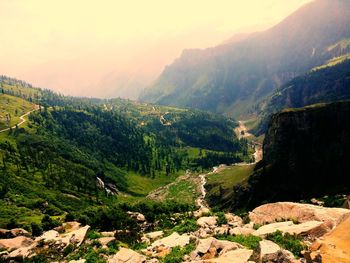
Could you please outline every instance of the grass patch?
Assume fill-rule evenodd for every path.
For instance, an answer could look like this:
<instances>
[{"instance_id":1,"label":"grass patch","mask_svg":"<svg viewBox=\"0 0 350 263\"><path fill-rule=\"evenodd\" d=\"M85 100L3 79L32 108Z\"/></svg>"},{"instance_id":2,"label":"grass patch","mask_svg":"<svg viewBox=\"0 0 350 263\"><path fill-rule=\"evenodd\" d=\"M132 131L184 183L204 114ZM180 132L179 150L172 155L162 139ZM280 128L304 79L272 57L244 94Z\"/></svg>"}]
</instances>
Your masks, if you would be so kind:
<instances>
[{"instance_id":1,"label":"grass patch","mask_svg":"<svg viewBox=\"0 0 350 263\"><path fill-rule=\"evenodd\" d=\"M170 253L164 258L163 262L166 263L179 263L183 262L183 257L188 254L192 252L195 248L195 244L193 243L191 243L182 248L180 246L174 247Z\"/></svg>"},{"instance_id":2,"label":"grass patch","mask_svg":"<svg viewBox=\"0 0 350 263\"><path fill-rule=\"evenodd\" d=\"M301 240L302 239L295 235L292 235L287 233L283 234L280 230L275 232L276 233L268 234L266 238L274 242L279 245L285 249L290 251L291 252L296 256L300 256L301 255L301 251L307 248L301 241Z\"/></svg>"},{"instance_id":3,"label":"grass patch","mask_svg":"<svg viewBox=\"0 0 350 263\"><path fill-rule=\"evenodd\" d=\"M227 240L229 241L238 243L250 249L255 249L258 247L259 243L262 239L259 237L252 235L238 235L234 236L228 235L219 235L215 237L220 240Z\"/></svg>"},{"instance_id":4,"label":"grass patch","mask_svg":"<svg viewBox=\"0 0 350 263\"><path fill-rule=\"evenodd\" d=\"M250 165L238 166L232 166L227 168L223 170L219 173L210 175L207 178L207 182L206 186L207 192L207 200L212 207L214 206L225 207L225 203L232 200L234 186L244 181L252 174L255 164Z\"/></svg>"}]
</instances>

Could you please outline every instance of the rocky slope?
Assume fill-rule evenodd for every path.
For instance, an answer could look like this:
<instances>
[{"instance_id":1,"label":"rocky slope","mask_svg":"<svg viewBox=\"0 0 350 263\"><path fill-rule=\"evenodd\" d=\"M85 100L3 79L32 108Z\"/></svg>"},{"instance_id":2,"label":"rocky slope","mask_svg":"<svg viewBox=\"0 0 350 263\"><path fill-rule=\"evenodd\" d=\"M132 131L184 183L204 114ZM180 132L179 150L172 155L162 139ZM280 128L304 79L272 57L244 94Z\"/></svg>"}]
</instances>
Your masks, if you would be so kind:
<instances>
[{"instance_id":1,"label":"rocky slope","mask_svg":"<svg viewBox=\"0 0 350 263\"><path fill-rule=\"evenodd\" d=\"M260 114L261 121L257 128L252 131L256 134L261 134L266 132L269 118L274 113L286 108L298 108L317 103L333 102L336 101L350 99L350 55L348 55L334 59L322 67L314 70L302 76L296 78L285 84L279 89L275 91L271 97L270 97L263 103L260 105L266 104ZM348 48L350 48L350 41L348 40L349 45Z\"/></svg>"},{"instance_id":2,"label":"rocky slope","mask_svg":"<svg viewBox=\"0 0 350 263\"><path fill-rule=\"evenodd\" d=\"M305 200L315 197L322 197L322 195L348 193L350 189L350 180L347 174L350 155L350 101L316 105L300 109L287 110L277 114L272 117L263 145L263 161L256 166L254 175L249 178L248 185L237 187L234 205L253 207L264 202L284 200Z\"/></svg>"},{"instance_id":3,"label":"rocky slope","mask_svg":"<svg viewBox=\"0 0 350 263\"><path fill-rule=\"evenodd\" d=\"M22 229L0 230L0 261L11 262L20 262L24 260L31 262L105 262L114 263L198 262L229 262L234 263L257 262L335 262L324 260L329 258L329 250L321 249L322 252L311 250L320 246L325 247L330 241L340 246L332 246L332 254L341 254L342 258L348 258L350 254L350 249L344 245L344 241L335 242L333 238L339 237L338 232L348 225L350 210L338 208L327 208L295 203L273 203L256 208L245 219L230 213L216 215L202 209L190 216L195 222L196 227L181 234L163 229L153 232L142 232L139 245L130 250L121 240L124 230L118 229L108 232L99 232L91 230L89 226L83 226L76 222L67 222L36 237ZM130 213L130 217L136 217L141 226L147 224L146 218L142 214ZM325 236L324 242L319 238ZM179 214L173 217L183 216Z\"/></svg>"},{"instance_id":4,"label":"rocky slope","mask_svg":"<svg viewBox=\"0 0 350 263\"><path fill-rule=\"evenodd\" d=\"M350 30L348 26L350 19L350 2L342 0L318 0L310 3L298 10L276 26L264 32L254 34L239 41L203 50L187 50L183 52L182 56L164 70L160 77L140 97L143 101L197 108L228 113L236 117L248 112L254 104L275 89L295 77L308 71L316 66L321 65L329 59L347 52L341 48L334 48L341 41L350 36Z\"/></svg>"}]
</instances>

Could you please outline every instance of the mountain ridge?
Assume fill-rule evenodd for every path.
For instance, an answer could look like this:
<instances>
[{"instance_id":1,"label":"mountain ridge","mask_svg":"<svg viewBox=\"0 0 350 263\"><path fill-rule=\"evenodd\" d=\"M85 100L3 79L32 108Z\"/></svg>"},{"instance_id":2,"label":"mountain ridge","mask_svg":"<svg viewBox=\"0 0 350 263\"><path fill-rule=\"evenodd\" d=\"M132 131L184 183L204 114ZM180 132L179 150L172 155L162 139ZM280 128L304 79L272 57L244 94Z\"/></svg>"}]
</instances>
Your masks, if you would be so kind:
<instances>
[{"instance_id":1,"label":"mountain ridge","mask_svg":"<svg viewBox=\"0 0 350 263\"><path fill-rule=\"evenodd\" d=\"M350 30L347 26L350 22L350 3L342 0L331 1L327 0L318 0L305 5L277 25L266 31L254 34L242 40L232 44L223 45L203 50L184 51L181 57L175 60L173 64L167 66L153 85L145 89L140 99L144 101L168 105L174 105L197 108L228 114L236 117L254 111L254 105L276 88L291 79L307 71L333 57L335 53L326 48L350 35Z\"/></svg>"}]
</instances>

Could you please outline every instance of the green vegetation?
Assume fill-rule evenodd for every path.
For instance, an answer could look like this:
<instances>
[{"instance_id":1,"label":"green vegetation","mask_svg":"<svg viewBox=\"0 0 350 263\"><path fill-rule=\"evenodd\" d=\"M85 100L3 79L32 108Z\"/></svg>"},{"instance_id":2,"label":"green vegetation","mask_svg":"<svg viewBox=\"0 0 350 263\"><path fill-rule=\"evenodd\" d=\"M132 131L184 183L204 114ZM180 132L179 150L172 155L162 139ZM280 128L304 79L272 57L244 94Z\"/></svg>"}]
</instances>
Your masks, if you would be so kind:
<instances>
[{"instance_id":1,"label":"green vegetation","mask_svg":"<svg viewBox=\"0 0 350 263\"><path fill-rule=\"evenodd\" d=\"M8 98L10 103L1 104L2 109L13 113L19 106L18 115L35 104L44 106L29 116L25 125L0 134L0 228L10 223L40 232L40 228L47 228L57 222L62 222L64 218L75 219L99 229L111 229L116 220L133 226L133 222L126 221L125 211L135 209L146 214L151 220L155 220L155 214L162 215L174 210L173 205L165 204L160 206L163 211L147 207L153 207L153 201L149 201L144 207L138 205L150 191L170 183L187 170L202 170L221 163L240 162L248 152L246 142L237 140L233 133L235 122L227 118L204 112L136 103L120 99L106 100L66 97L47 90L37 89L22 81L1 76L0 81L2 98ZM176 201L177 211L187 211L193 209L193 201L197 194L193 181L183 181L169 188L169 198ZM172 125L161 124L160 117L166 113L165 119Z\"/></svg>"},{"instance_id":2,"label":"green vegetation","mask_svg":"<svg viewBox=\"0 0 350 263\"><path fill-rule=\"evenodd\" d=\"M15 97L5 94L0 94L0 130L7 128L12 127L21 122L20 118L19 117L25 113L29 111L34 109L34 104L27 101L23 99Z\"/></svg>"},{"instance_id":3,"label":"green vegetation","mask_svg":"<svg viewBox=\"0 0 350 263\"><path fill-rule=\"evenodd\" d=\"M224 169L218 173L209 175L207 178L207 182L206 187L207 191L207 195L206 199L207 199L211 206L217 206L220 208L226 208L230 206L230 202L234 193L234 187L239 184L247 180L247 179L253 172L255 164L249 165L231 166Z\"/></svg>"},{"instance_id":4,"label":"green vegetation","mask_svg":"<svg viewBox=\"0 0 350 263\"><path fill-rule=\"evenodd\" d=\"M306 245L305 245L301 242L301 238L297 237L296 235L292 235L287 233L283 234L280 230L275 232L276 233L268 234L266 238L274 242L284 248L290 251L296 256L300 256L302 250L306 249Z\"/></svg>"},{"instance_id":5,"label":"green vegetation","mask_svg":"<svg viewBox=\"0 0 350 263\"><path fill-rule=\"evenodd\" d=\"M175 226L172 230L172 232L177 232L180 234L194 232L197 230L198 230L199 226L197 225L196 220L195 218L185 218L185 219L181 221L181 223Z\"/></svg>"},{"instance_id":6,"label":"green vegetation","mask_svg":"<svg viewBox=\"0 0 350 263\"><path fill-rule=\"evenodd\" d=\"M219 235L215 238L222 240L227 240L229 241L238 243L250 249L255 249L258 247L259 243L262 239L259 237L251 235L237 235L233 236L229 235Z\"/></svg>"},{"instance_id":7,"label":"green vegetation","mask_svg":"<svg viewBox=\"0 0 350 263\"><path fill-rule=\"evenodd\" d=\"M178 246L173 248L171 252L167 255L166 256L162 262L165 263L179 263L183 262L183 258L184 256L189 254L190 253L195 249L195 244L193 243L191 243L182 248Z\"/></svg>"}]
</instances>

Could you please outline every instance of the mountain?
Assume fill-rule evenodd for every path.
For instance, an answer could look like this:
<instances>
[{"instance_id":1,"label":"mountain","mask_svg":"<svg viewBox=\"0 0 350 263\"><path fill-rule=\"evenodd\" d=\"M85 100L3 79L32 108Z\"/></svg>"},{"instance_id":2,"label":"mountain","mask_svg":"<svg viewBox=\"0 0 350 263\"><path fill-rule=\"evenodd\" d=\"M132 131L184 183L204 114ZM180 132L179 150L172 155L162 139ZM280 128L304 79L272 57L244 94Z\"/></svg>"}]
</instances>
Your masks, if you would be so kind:
<instances>
[{"instance_id":1,"label":"mountain","mask_svg":"<svg viewBox=\"0 0 350 263\"><path fill-rule=\"evenodd\" d=\"M168 105L173 105L203 109L222 113L226 113L236 117L241 115L256 112L254 106L274 90L293 78L308 71L334 57L339 56L347 51L340 48L333 48L336 43L350 37L350 2L345 0L316 0L304 6L269 30L259 33L255 33L239 41L203 50L185 50L180 57L169 66L167 66L157 80L141 94L140 99L144 101Z\"/></svg>"},{"instance_id":2,"label":"mountain","mask_svg":"<svg viewBox=\"0 0 350 263\"><path fill-rule=\"evenodd\" d=\"M267 104L262 109L259 115L259 124L252 130L255 134L259 135L265 132L271 115L287 108L298 108L317 103L323 103L336 101L350 99L350 54L345 55L331 60L326 64L316 68L304 75L295 78L278 89L264 102L261 104Z\"/></svg>"},{"instance_id":3,"label":"mountain","mask_svg":"<svg viewBox=\"0 0 350 263\"><path fill-rule=\"evenodd\" d=\"M325 104L318 104L298 109L289 109L273 115L268 128L263 145L263 160L258 163L252 176L244 183L235 188L235 196L232 203L232 207L240 207L244 206L253 207L266 202L299 200L309 200L314 197L322 197L326 195L347 194L350 190L350 179L347 172L349 167L348 162L350 155L350 101Z\"/></svg>"}]
</instances>

